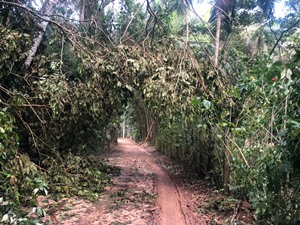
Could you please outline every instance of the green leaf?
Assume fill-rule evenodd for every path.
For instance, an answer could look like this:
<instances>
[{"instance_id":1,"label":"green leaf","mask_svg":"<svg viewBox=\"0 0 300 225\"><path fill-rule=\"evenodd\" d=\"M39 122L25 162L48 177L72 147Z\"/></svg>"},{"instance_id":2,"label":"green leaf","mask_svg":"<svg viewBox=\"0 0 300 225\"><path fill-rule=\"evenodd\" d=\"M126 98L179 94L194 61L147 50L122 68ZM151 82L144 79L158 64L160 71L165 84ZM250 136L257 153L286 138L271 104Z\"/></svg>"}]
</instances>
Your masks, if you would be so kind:
<instances>
[{"instance_id":1,"label":"green leaf","mask_svg":"<svg viewBox=\"0 0 300 225\"><path fill-rule=\"evenodd\" d=\"M2 127L0 127L0 133L4 134L5 132L4 128Z\"/></svg>"},{"instance_id":2,"label":"green leaf","mask_svg":"<svg viewBox=\"0 0 300 225\"><path fill-rule=\"evenodd\" d=\"M201 97L194 97L192 100L192 104L196 106L197 105L199 104L200 98Z\"/></svg>"}]
</instances>

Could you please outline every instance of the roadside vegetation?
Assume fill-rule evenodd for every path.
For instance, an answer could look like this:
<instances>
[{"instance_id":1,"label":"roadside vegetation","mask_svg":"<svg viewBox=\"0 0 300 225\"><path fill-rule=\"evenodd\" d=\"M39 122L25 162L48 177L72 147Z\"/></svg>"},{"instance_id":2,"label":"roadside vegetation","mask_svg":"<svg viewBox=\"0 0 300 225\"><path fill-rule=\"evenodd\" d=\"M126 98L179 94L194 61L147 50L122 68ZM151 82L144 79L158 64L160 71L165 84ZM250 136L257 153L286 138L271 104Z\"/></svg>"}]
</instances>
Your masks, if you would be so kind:
<instances>
[{"instance_id":1,"label":"roadside vegetation","mask_svg":"<svg viewBox=\"0 0 300 225\"><path fill-rule=\"evenodd\" d=\"M38 195L49 195L56 200L66 196L76 195L94 199L110 181L111 174L117 173L117 169L107 165L95 156L107 151L119 133L119 128L125 116L128 133L136 140L153 143L162 152L184 166L185 170L207 179L217 188L225 193L250 202L258 224L296 224L300 222L300 158L300 15L300 3L296 0L288 0L284 3L288 13L282 18L274 17L275 0L228 1L222 0L211 1L213 6L208 20L197 14L192 2L186 0L144 1L124 0L119 3L107 0L99 1L71 1L45 0L38 7L35 1L1 1L0 7L0 221L7 224L30 223L28 213L23 208L33 208L33 213L42 216L46 213L37 203Z\"/></svg>"}]
</instances>

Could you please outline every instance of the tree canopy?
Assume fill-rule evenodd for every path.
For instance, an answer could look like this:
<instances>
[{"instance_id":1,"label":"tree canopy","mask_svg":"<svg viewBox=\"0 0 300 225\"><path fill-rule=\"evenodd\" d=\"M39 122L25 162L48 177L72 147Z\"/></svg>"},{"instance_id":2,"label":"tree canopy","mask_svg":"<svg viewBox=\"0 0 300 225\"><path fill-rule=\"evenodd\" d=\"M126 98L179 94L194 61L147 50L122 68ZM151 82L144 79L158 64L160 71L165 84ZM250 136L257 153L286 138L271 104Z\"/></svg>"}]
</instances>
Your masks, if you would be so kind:
<instances>
[{"instance_id":1,"label":"tree canopy","mask_svg":"<svg viewBox=\"0 0 300 225\"><path fill-rule=\"evenodd\" d=\"M131 134L136 140L153 142L159 150L175 159L184 166L186 170L207 178L212 184L237 197L249 200L252 204L259 224L295 224L300 221L299 206L300 113L299 108L300 63L300 3L296 0L287 0L285 4L288 14L281 18L274 17L275 0L217 0L213 2L209 22L198 15L192 1L166 0L161 1L109 0L81 0L71 1L49 0L41 1L41 7L37 7L37 1L25 0L20 1L0 0L0 204L6 209L0 212L0 217L8 219L8 212L13 212L10 217L22 217L16 209L21 205L36 200L37 195L51 193L56 196L67 195L96 196L109 181L109 174L116 170L95 159L93 153L106 151L111 141L118 135L116 131L125 116L131 128Z\"/></svg>"}]
</instances>

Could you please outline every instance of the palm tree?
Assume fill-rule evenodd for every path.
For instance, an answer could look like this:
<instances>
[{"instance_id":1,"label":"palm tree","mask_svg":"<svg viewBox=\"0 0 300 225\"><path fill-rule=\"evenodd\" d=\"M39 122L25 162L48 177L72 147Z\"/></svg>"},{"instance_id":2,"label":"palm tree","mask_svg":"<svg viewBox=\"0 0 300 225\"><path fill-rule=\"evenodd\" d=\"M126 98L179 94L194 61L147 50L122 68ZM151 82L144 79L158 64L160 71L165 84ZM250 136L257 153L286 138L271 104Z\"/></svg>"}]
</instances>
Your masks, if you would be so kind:
<instances>
[{"instance_id":1,"label":"palm tree","mask_svg":"<svg viewBox=\"0 0 300 225\"><path fill-rule=\"evenodd\" d=\"M214 66L218 67L219 50L220 48L221 32L222 30L227 31L225 32L230 33L232 25L232 22L234 18L235 14L236 0L216 0L216 1L212 9L211 15L209 21L212 24L215 31L215 45Z\"/></svg>"},{"instance_id":2,"label":"palm tree","mask_svg":"<svg viewBox=\"0 0 300 225\"><path fill-rule=\"evenodd\" d=\"M274 3L277 0L258 0L246 6L245 2L236 0L215 0L215 3L212 9L211 15L209 21L212 25L215 31L215 45L214 64L215 68L218 68L219 60L219 56L221 36L222 32L229 34L232 29L232 25L235 18L235 12L237 7L250 10L255 8L257 6L263 11L264 17L269 18L273 15ZM225 192L229 192L230 165L230 155L229 151L225 148L223 171L223 183ZM228 129L228 137L231 135Z\"/></svg>"},{"instance_id":3,"label":"palm tree","mask_svg":"<svg viewBox=\"0 0 300 225\"><path fill-rule=\"evenodd\" d=\"M235 20L236 8L247 10L251 10L258 6L262 10L264 18L270 19L273 15L274 5L277 0L266 0L248 1L246 2L242 0L215 0L215 3L212 9L210 18L209 22L213 27L215 31L215 45L214 64L217 69L219 62L219 55L221 38L222 32L229 34L232 29L233 21Z\"/></svg>"}]
</instances>

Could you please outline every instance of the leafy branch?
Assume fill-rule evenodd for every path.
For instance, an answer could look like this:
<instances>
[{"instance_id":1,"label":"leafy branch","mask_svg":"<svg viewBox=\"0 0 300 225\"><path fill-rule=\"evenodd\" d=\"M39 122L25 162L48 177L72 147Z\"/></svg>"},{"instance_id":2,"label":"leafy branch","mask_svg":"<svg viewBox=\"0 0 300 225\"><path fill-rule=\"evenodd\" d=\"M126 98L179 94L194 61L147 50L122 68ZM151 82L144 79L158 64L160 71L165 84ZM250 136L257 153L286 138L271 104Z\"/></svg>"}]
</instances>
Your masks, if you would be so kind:
<instances>
[{"instance_id":1,"label":"leafy branch","mask_svg":"<svg viewBox=\"0 0 300 225\"><path fill-rule=\"evenodd\" d=\"M300 19L299 19L294 23L289 27L290 28L285 29L281 32L274 45L272 48L272 50L271 50L269 55L271 56L274 52L275 49L283 37L284 37L285 33L287 33L292 29L297 26L300 22Z\"/></svg>"}]
</instances>

